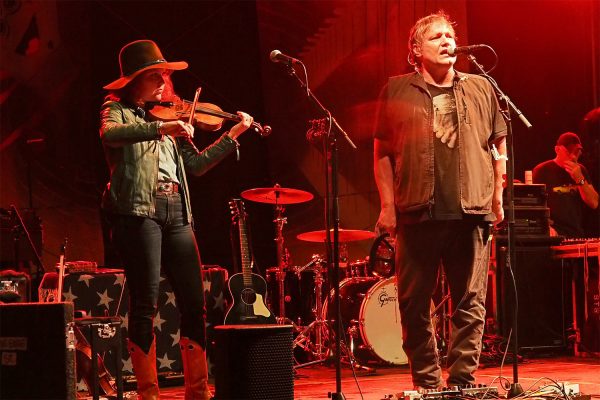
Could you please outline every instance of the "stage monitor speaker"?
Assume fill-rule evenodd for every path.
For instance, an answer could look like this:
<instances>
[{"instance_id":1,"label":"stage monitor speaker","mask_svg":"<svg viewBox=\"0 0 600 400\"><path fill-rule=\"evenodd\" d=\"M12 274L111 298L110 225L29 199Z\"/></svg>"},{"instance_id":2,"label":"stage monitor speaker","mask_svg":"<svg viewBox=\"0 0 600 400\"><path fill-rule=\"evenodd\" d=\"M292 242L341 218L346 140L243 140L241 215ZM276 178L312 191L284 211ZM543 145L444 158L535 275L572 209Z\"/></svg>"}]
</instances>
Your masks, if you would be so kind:
<instances>
[{"instance_id":1,"label":"stage monitor speaker","mask_svg":"<svg viewBox=\"0 0 600 400\"><path fill-rule=\"evenodd\" d=\"M264 399L281 400L293 400L294 396L293 373L293 359L292 352L293 342L292 325L224 325L215 327L215 346L216 350L215 379L215 400L233 399L260 400Z\"/></svg>"},{"instance_id":2,"label":"stage monitor speaker","mask_svg":"<svg viewBox=\"0 0 600 400\"><path fill-rule=\"evenodd\" d=\"M1 354L0 377L0 398L5 400L16 399L42 399L47 400L62 399L76 399L75 350L74 336L72 335L73 303L16 303L14 304L0 304L0 348Z\"/></svg>"},{"instance_id":3,"label":"stage monitor speaker","mask_svg":"<svg viewBox=\"0 0 600 400\"><path fill-rule=\"evenodd\" d=\"M552 258L552 251L549 246L538 243L534 246L516 246L516 263L513 267L516 283L518 299L518 344L520 349L526 350L537 351L566 349L566 311L565 302L567 297L565 284L569 281L564 277L563 270L559 261ZM511 277L506 268L506 258L507 248L505 244L497 247L498 295L498 320L501 334L507 339L513 325L514 307L514 291Z\"/></svg>"}]
</instances>

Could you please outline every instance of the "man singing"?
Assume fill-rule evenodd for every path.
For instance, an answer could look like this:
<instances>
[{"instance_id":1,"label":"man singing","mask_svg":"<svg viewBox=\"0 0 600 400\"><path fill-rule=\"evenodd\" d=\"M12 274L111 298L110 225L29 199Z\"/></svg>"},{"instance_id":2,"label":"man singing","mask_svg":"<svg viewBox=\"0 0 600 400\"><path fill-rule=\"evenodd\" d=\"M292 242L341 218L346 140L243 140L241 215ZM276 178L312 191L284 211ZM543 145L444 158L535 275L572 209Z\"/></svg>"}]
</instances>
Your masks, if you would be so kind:
<instances>
[{"instance_id":1,"label":"man singing","mask_svg":"<svg viewBox=\"0 0 600 400\"><path fill-rule=\"evenodd\" d=\"M442 387L442 376L430 314L430 307L439 267L443 265L450 288L453 310L451 317L452 331L447 359L448 386L470 384L475 381L474 373L478 367L484 326L488 267L490 226L503 220L502 193L505 158L492 156L494 146L502 156L506 151L505 139L506 129L492 86L485 78L455 71L456 56L449 55L448 51L456 47L455 30L447 15L441 11L419 19L411 29L408 42L409 59L416 72L390 78L380 94L379 110L374 133L374 171L381 202L381 210L376 229L396 236L396 270L403 335L403 347L409 359L414 387L418 389L432 389Z\"/></svg>"}]
</instances>

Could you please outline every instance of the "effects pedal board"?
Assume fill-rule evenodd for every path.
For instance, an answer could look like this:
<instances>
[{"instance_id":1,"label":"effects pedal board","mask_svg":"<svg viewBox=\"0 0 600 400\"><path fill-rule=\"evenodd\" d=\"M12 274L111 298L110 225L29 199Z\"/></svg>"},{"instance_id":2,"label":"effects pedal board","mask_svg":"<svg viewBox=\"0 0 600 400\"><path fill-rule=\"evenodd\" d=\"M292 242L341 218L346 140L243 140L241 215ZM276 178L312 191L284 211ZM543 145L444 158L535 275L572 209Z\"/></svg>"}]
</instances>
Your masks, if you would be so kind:
<instances>
[{"instance_id":1,"label":"effects pedal board","mask_svg":"<svg viewBox=\"0 0 600 400\"><path fill-rule=\"evenodd\" d=\"M481 399L496 399L500 396L497 387L478 384L480 385L473 385L457 386L446 388L442 388L441 390L429 389L425 389L404 391L396 394L388 395L384 396L383 400L435 400L464 398Z\"/></svg>"}]
</instances>

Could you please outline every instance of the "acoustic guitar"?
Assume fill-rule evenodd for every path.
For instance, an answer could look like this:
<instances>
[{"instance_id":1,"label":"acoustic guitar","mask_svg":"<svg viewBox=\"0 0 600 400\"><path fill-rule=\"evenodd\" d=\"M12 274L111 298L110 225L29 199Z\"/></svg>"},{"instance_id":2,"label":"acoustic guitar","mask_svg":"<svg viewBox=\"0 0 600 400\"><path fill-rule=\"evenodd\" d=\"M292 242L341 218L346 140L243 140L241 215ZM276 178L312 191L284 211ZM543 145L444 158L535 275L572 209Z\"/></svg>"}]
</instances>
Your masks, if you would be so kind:
<instances>
[{"instance_id":1,"label":"acoustic guitar","mask_svg":"<svg viewBox=\"0 0 600 400\"><path fill-rule=\"evenodd\" d=\"M244 209L244 205L242 199L233 199L229 202L234 220L237 220L238 224L242 272L231 276L228 283L229 290L232 296L233 302L225 317L225 325L253 324L275 324L276 320L273 314L267 307L265 303L266 293L267 289L266 282L263 277L252 272L253 261L249 251L247 230L246 225L246 215Z\"/></svg>"}]
</instances>

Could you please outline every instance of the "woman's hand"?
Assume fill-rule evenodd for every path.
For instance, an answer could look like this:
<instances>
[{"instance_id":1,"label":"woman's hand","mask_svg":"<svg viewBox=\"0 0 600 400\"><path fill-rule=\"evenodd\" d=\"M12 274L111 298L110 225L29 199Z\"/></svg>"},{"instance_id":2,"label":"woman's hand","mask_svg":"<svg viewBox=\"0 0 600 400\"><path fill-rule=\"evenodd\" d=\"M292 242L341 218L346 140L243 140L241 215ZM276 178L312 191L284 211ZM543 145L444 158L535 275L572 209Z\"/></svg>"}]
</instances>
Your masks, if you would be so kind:
<instances>
[{"instance_id":1,"label":"woman's hand","mask_svg":"<svg viewBox=\"0 0 600 400\"><path fill-rule=\"evenodd\" d=\"M175 137L193 138L194 133L194 129L192 125L179 120L175 121L163 122L160 128L160 133L163 135L167 135Z\"/></svg>"},{"instance_id":2,"label":"woman's hand","mask_svg":"<svg viewBox=\"0 0 600 400\"><path fill-rule=\"evenodd\" d=\"M241 117L241 121L237 124L233 126L229 132L229 136L233 139L236 139L252 125L253 121L253 117L246 113L238 111L237 114Z\"/></svg>"}]
</instances>

